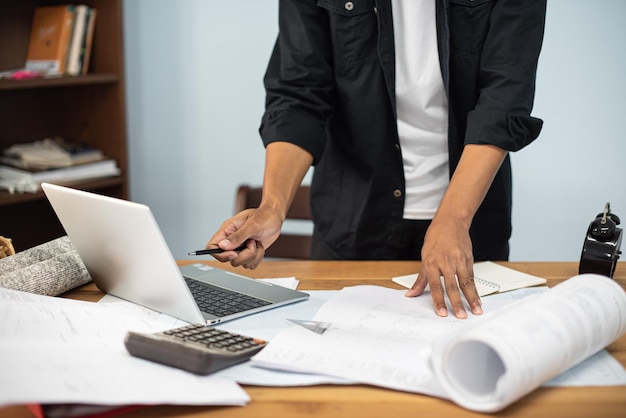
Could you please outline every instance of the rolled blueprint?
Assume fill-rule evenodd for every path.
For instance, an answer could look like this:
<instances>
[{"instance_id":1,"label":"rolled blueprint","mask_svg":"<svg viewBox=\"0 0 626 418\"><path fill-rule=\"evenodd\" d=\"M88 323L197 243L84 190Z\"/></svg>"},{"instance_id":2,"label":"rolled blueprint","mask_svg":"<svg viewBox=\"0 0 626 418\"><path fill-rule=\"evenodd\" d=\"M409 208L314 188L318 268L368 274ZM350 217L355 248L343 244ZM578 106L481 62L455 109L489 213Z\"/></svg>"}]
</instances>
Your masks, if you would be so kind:
<instances>
[{"instance_id":1,"label":"rolled blueprint","mask_svg":"<svg viewBox=\"0 0 626 418\"><path fill-rule=\"evenodd\" d=\"M585 274L573 277L554 287L550 291L523 299L499 310L497 314L436 342L433 349L432 365L436 376L450 398L462 407L481 412L495 412L501 410L556 376L602 349L626 333L626 293L619 284L610 278L593 274Z\"/></svg>"},{"instance_id":2,"label":"rolled blueprint","mask_svg":"<svg viewBox=\"0 0 626 418\"><path fill-rule=\"evenodd\" d=\"M17 253L8 257L0 259L0 287L17 290L49 296L56 296L91 281L91 278L81 259L68 237L65 236Z\"/></svg>"}]
</instances>

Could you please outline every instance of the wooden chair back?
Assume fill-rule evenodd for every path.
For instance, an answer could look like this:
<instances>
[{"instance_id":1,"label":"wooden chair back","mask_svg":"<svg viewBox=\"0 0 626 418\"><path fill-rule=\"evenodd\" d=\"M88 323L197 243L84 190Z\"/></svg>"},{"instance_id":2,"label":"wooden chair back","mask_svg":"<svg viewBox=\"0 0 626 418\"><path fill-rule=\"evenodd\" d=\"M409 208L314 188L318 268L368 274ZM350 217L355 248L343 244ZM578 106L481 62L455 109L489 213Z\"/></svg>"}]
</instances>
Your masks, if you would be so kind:
<instances>
[{"instance_id":1,"label":"wooden chair back","mask_svg":"<svg viewBox=\"0 0 626 418\"><path fill-rule=\"evenodd\" d=\"M310 259L312 237L310 233L303 233L283 232L279 237L266 251L265 256L273 258L302 259ZM289 210L288 209L286 220L312 220L309 202L310 198L310 186L304 185L299 188ZM235 214L245 209L259 207L262 196L262 187L252 187L248 185L240 185L237 190L235 205Z\"/></svg>"}]
</instances>

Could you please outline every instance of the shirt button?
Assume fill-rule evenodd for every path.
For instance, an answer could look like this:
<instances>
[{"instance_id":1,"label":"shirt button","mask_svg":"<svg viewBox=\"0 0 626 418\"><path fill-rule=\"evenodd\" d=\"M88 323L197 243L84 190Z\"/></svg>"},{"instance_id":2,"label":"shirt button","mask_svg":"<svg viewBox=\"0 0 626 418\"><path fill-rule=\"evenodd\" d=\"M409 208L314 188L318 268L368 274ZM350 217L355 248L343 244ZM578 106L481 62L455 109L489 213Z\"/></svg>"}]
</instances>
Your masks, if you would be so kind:
<instances>
[{"instance_id":1,"label":"shirt button","mask_svg":"<svg viewBox=\"0 0 626 418\"><path fill-rule=\"evenodd\" d=\"M394 197L401 197L402 195L402 191L399 189L395 189L393 192Z\"/></svg>"},{"instance_id":2,"label":"shirt button","mask_svg":"<svg viewBox=\"0 0 626 418\"><path fill-rule=\"evenodd\" d=\"M400 145L398 144L394 144L394 146L397 152L398 151L400 150Z\"/></svg>"},{"instance_id":3,"label":"shirt button","mask_svg":"<svg viewBox=\"0 0 626 418\"><path fill-rule=\"evenodd\" d=\"M346 10L351 11L354 9L354 3L350 1L348 2L346 2L344 6Z\"/></svg>"}]
</instances>

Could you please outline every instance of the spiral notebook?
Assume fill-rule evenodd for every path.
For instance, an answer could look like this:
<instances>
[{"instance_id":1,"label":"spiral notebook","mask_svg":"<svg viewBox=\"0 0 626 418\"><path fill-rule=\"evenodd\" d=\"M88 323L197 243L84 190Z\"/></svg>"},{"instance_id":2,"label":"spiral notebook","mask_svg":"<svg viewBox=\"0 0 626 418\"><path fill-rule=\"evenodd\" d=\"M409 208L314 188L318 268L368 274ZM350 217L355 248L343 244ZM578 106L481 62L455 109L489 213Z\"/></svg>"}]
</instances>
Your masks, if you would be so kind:
<instances>
[{"instance_id":1,"label":"spiral notebook","mask_svg":"<svg viewBox=\"0 0 626 418\"><path fill-rule=\"evenodd\" d=\"M474 279L479 296L484 296L495 293L501 293L521 288L541 285L545 285L547 281L543 278L518 271L489 261L475 263L473 267L474 271ZM411 288L417 279L418 273L394 277L393 276L392 281L406 288Z\"/></svg>"}]
</instances>

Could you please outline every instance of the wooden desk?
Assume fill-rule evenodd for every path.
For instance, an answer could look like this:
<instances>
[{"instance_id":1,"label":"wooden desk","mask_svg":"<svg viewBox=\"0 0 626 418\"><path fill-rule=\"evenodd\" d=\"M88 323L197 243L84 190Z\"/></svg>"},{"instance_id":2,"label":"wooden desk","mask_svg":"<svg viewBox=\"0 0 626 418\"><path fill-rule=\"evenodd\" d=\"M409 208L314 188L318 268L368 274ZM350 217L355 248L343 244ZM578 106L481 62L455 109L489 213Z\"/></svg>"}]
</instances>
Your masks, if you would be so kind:
<instances>
[{"instance_id":1,"label":"wooden desk","mask_svg":"<svg viewBox=\"0 0 626 418\"><path fill-rule=\"evenodd\" d=\"M461 408L452 402L430 397L367 386L324 386L277 388L244 386L252 400L246 407L200 407L162 406L140 409L124 415L124 417L266 417L270 418L281 417L398 417L402 416L443 417L474 417L483 415ZM295 276L300 279L300 290L340 289L345 286L368 284L400 288L391 281L391 277L419 271L419 262L397 262L275 261L265 261L254 271L236 270L251 277L286 277ZM626 386L613 387L570 387L540 388L503 411L490 416L506 417L624 417L626 413ZM548 279L548 285L552 286L577 274L578 263L526 263L510 262L503 265ZM96 301L103 295L92 283L64 295L71 298ZM626 335L609 346L608 350L626 367ZM26 407L0 408L0 416L9 418L32 417ZM619 262L614 278L626 289L626 262ZM198 261L181 261L181 265ZM228 266L219 264L223 268L233 269ZM220 263L206 262L215 265Z\"/></svg>"}]
</instances>

